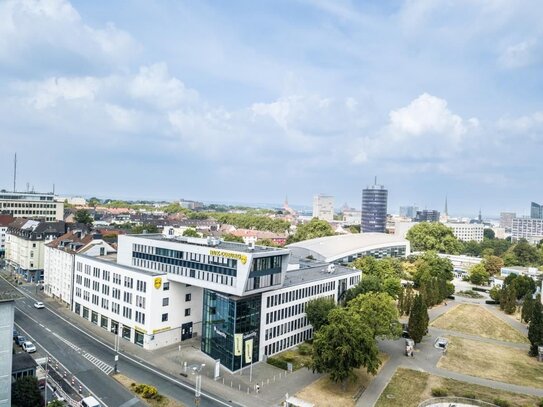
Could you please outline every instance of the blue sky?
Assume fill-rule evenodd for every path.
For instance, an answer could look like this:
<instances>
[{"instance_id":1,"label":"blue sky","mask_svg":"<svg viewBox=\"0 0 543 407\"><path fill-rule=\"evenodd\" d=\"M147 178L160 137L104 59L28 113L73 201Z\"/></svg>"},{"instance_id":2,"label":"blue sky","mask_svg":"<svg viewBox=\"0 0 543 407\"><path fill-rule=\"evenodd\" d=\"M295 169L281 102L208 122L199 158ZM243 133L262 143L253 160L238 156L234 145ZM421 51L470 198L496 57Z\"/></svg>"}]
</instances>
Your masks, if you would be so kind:
<instances>
[{"instance_id":1,"label":"blue sky","mask_svg":"<svg viewBox=\"0 0 543 407\"><path fill-rule=\"evenodd\" d=\"M345 202L359 208L361 191L375 176L389 188L389 212L397 212L400 205L416 203L419 207L442 209L447 194L451 214L476 214L479 208L489 215L510 209L528 215L530 200L542 201L543 71L543 4L537 0L465 0L355 1L311 0L287 1L137 1L107 2L52 0L1 1L0 5L0 166L3 188L12 188L12 153L19 152L19 186L33 185L36 190L51 190L54 182L58 193L126 198L189 198L210 201L281 203L287 193L291 203L311 205L312 196L320 192L335 195L338 208Z\"/></svg>"}]
</instances>

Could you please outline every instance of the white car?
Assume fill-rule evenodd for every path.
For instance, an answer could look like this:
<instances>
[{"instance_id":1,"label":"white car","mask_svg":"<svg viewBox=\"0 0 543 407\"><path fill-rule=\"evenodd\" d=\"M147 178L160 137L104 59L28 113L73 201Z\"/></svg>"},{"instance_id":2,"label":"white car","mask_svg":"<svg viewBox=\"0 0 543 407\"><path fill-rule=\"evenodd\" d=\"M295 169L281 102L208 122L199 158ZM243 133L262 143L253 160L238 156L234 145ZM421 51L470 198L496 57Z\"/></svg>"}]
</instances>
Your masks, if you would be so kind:
<instances>
[{"instance_id":1,"label":"white car","mask_svg":"<svg viewBox=\"0 0 543 407\"><path fill-rule=\"evenodd\" d=\"M23 350L27 352L27 353L31 353L36 352L36 348L34 344L33 343L29 341L25 341L22 345Z\"/></svg>"},{"instance_id":2,"label":"white car","mask_svg":"<svg viewBox=\"0 0 543 407\"><path fill-rule=\"evenodd\" d=\"M44 307L44 306L43 302L35 302L34 305L35 308L39 309L43 309Z\"/></svg>"}]
</instances>

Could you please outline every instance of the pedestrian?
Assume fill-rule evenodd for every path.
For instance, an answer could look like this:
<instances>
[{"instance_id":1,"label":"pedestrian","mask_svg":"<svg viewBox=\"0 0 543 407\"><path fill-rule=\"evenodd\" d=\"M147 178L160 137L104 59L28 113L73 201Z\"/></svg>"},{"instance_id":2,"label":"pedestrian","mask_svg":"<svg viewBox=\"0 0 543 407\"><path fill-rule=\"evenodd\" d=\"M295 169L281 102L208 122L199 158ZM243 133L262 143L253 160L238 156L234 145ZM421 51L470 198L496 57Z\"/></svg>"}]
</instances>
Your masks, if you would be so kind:
<instances>
[{"instance_id":1,"label":"pedestrian","mask_svg":"<svg viewBox=\"0 0 543 407\"><path fill-rule=\"evenodd\" d=\"M255 387L256 390L256 393L259 394L260 387L257 383Z\"/></svg>"}]
</instances>

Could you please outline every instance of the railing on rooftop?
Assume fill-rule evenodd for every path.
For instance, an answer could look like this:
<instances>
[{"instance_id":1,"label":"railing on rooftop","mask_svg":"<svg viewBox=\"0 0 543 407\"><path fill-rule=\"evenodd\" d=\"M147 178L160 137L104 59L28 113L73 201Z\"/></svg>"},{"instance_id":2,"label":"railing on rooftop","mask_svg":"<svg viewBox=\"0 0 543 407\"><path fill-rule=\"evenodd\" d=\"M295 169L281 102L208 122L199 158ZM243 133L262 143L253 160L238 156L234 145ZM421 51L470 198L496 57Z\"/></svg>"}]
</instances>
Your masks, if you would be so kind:
<instances>
[{"instance_id":1,"label":"railing on rooftop","mask_svg":"<svg viewBox=\"0 0 543 407\"><path fill-rule=\"evenodd\" d=\"M474 399L461 397L439 397L437 398L432 398L424 401L417 406L420 407L428 407L441 404L447 404L452 407L456 404L461 404L470 406L483 407L499 407L494 404Z\"/></svg>"}]
</instances>

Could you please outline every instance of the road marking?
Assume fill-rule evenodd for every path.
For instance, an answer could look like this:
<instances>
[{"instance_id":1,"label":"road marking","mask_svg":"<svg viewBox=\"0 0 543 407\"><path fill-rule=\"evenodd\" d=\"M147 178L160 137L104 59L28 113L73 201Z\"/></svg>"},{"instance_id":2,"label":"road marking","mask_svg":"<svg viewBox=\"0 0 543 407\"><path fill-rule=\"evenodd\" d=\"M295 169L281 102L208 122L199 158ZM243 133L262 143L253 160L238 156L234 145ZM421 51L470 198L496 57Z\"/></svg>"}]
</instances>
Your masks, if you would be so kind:
<instances>
[{"instance_id":1,"label":"road marking","mask_svg":"<svg viewBox=\"0 0 543 407\"><path fill-rule=\"evenodd\" d=\"M134 405L138 403L139 401L139 399L138 398L134 398L124 403L120 406L118 407L129 407Z\"/></svg>"},{"instance_id":2,"label":"road marking","mask_svg":"<svg viewBox=\"0 0 543 407\"><path fill-rule=\"evenodd\" d=\"M109 375L112 371L113 373L114 368L96 357L89 353L85 352L81 355L88 360L106 374Z\"/></svg>"},{"instance_id":3,"label":"road marking","mask_svg":"<svg viewBox=\"0 0 543 407\"><path fill-rule=\"evenodd\" d=\"M62 337L56 333L53 333L53 335L68 346L72 348L75 351L79 353L81 350L81 348L80 348L66 339Z\"/></svg>"},{"instance_id":4,"label":"road marking","mask_svg":"<svg viewBox=\"0 0 543 407\"><path fill-rule=\"evenodd\" d=\"M181 387L194 391L195 387L179 381L131 357L121 353L117 353L122 357L152 372L166 380L176 384ZM45 308L50 312L63 321L101 345L115 352L116 350L108 344L99 340L83 329L77 326L49 308ZM222 405L227 407L231 407L231 405L205 392L201 391L201 396L205 397ZM37 302L37 300L30 295L25 293L19 288L13 285L2 276L0 276L3 279L9 284L29 298Z\"/></svg>"}]
</instances>

